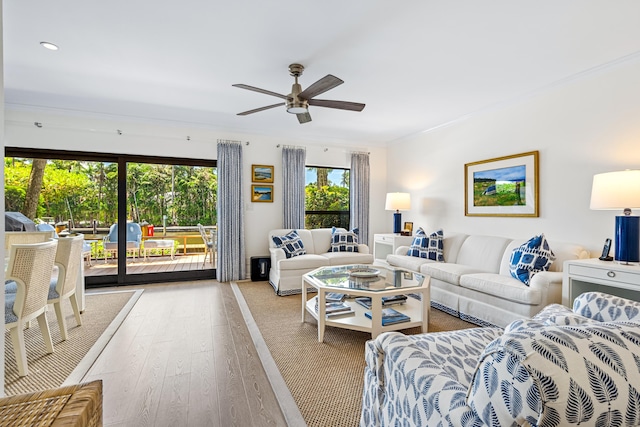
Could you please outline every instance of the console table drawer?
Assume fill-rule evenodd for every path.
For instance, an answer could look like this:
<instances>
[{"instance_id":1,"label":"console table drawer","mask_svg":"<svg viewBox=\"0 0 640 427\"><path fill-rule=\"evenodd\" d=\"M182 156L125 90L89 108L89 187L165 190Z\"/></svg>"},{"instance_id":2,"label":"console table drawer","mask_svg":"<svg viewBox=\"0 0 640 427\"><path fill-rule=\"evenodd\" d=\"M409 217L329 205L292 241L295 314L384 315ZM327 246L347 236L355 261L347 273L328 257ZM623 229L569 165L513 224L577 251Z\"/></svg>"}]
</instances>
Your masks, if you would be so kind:
<instances>
[{"instance_id":1,"label":"console table drawer","mask_svg":"<svg viewBox=\"0 0 640 427\"><path fill-rule=\"evenodd\" d=\"M615 282L632 284L637 285L640 281L640 272L636 273L625 271L621 271L617 269L608 269L598 268L582 265L569 264L569 275L584 276L589 278Z\"/></svg>"},{"instance_id":2,"label":"console table drawer","mask_svg":"<svg viewBox=\"0 0 640 427\"><path fill-rule=\"evenodd\" d=\"M391 235L376 235L375 238L376 241L385 242L392 244L394 243L395 236Z\"/></svg>"}]
</instances>

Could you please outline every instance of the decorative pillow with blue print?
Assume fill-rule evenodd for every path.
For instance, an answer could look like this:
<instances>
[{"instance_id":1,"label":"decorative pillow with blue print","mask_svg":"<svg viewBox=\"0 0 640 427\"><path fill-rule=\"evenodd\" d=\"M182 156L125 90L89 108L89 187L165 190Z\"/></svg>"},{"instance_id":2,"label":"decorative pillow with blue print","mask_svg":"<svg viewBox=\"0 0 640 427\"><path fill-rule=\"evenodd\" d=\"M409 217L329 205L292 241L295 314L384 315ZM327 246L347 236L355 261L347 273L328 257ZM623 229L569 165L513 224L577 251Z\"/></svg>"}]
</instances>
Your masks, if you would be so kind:
<instances>
[{"instance_id":1,"label":"decorative pillow with blue print","mask_svg":"<svg viewBox=\"0 0 640 427\"><path fill-rule=\"evenodd\" d=\"M296 230L292 230L291 232L284 236L272 236L272 240L273 240L277 248L280 248L284 250L286 258L290 258L301 255L306 254L303 243L301 239Z\"/></svg>"},{"instance_id":2,"label":"decorative pillow with blue print","mask_svg":"<svg viewBox=\"0 0 640 427\"><path fill-rule=\"evenodd\" d=\"M429 238L426 234L422 227L419 227L415 235L412 243L407 253L408 256L427 258L427 252L429 244Z\"/></svg>"},{"instance_id":3,"label":"decorative pillow with blue print","mask_svg":"<svg viewBox=\"0 0 640 427\"><path fill-rule=\"evenodd\" d=\"M429 235L429 245L427 257L428 259L440 262L444 262L443 241L443 230L441 229L435 232L434 232Z\"/></svg>"},{"instance_id":4,"label":"decorative pillow with blue print","mask_svg":"<svg viewBox=\"0 0 640 427\"><path fill-rule=\"evenodd\" d=\"M417 232L411 245L407 253L408 256L418 257L432 260L440 262L444 262L443 247L443 232L441 229L427 236L423 229L420 227Z\"/></svg>"},{"instance_id":5,"label":"decorative pillow with blue print","mask_svg":"<svg viewBox=\"0 0 640 427\"><path fill-rule=\"evenodd\" d=\"M514 249L511 255L510 262L510 272L513 277L519 280L529 287L530 278L539 271L547 271L555 259L555 256L549 246L544 234L532 238L528 241L519 247Z\"/></svg>"},{"instance_id":6,"label":"decorative pillow with blue print","mask_svg":"<svg viewBox=\"0 0 640 427\"><path fill-rule=\"evenodd\" d=\"M339 231L336 227L332 227L332 231L331 246L328 252L358 252L358 236L359 230L357 227L349 231Z\"/></svg>"}]
</instances>

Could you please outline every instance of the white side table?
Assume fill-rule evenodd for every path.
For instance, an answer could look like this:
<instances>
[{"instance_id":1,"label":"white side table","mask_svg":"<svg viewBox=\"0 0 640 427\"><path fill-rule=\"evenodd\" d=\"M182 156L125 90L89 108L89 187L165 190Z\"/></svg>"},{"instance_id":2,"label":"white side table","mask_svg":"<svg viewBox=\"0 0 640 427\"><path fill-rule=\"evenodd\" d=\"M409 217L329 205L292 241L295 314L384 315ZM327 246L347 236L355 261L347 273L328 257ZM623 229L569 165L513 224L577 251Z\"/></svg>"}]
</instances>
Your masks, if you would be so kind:
<instances>
[{"instance_id":1,"label":"white side table","mask_svg":"<svg viewBox=\"0 0 640 427\"><path fill-rule=\"evenodd\" d=\"M385 234L374 234L374 244L373 251L374 259L384 261L386 260L387 255L394 254L397 248L401 246L410 246L413 241L413 236L402 236L398 234L389 233Z\"/></svg>"},{"instance_id":2,"label":"white side table","mask_svg":"<svg viewBox=\"0 0 640 427\"><path fill-rule=\"evenodd\" d=\"M596 258L565 261L563 268L562 304L568 307L572 307L575 298L585 292L598 291L640 302L640 265L636 264L625 265L612 261L603 261Z\"/></svg>"}]
</instances>

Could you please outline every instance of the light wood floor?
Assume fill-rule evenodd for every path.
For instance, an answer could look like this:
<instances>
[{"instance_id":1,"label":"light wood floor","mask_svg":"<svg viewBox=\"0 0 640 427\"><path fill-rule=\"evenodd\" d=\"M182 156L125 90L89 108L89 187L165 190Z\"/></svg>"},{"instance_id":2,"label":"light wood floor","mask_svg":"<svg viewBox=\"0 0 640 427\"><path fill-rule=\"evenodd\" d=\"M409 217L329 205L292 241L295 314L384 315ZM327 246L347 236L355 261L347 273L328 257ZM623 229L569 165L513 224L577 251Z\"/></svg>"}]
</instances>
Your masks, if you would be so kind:
<instances>
[{"instance_id":1,"label":"light wood floor","mask_svg":"<svg viewBox=\"0 0 640 427\"><path fill-rule=\"evenodd\" d=\"M119 290L143 288L144 292L115 335L82 381L103 379L104 426L285 426L286 422L260 362L230 285L211 281L179 283L112 288Z\"/></svg>"}]
</instances>

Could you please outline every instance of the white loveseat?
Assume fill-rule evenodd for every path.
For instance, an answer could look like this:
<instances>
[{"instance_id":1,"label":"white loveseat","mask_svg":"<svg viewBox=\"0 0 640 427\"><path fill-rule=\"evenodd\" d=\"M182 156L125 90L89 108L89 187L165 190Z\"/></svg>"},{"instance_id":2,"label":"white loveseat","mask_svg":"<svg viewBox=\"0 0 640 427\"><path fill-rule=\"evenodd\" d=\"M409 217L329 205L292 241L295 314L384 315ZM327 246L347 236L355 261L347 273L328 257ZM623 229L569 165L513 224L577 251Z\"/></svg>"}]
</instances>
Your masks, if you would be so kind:
<instances>
[{"instance_id":1,"label":"white loveseat","mask_svg":"<svg viewBox=\"0 0 640 427\"><path fill-rule=\"evenodd\" d=\"M283 249L277 248L272 236L284 236L291 232L291 229L281 229L271 230L268 235L271 264L269 276L269 282L279 296L301 293L302 276L310 271L323 266L357 264L373 264L373 255L369 253L368 245L358 244L358 252L330 252L332 235L332 228L308 229L300 229L296 230L303 243L306 254L296 256L288 259ZM347 231L341 228L336 231Z\"/></svg>"},{"instance_id":2,"label":"white loveseat","mask_svg":"<svg viewBox=\"0 0 640 427\"><path fill-rule=\"evenodd\" d=\"M513 250L525 243L527 239L513 239L495 236L470 235L458 233L445 233L443 241L444 262L436 262L431 260L406 255L409 247L399 247L394 254L388 255L386 260L390 265L429 275L431 279L431 305L450 314L479 325L504 327L511 322L518 319L530 318L549 304L560 303L562 299L562 268L564 261L589 257L589 253L580 245L558 242L550 240L549 245L556 258L548 271L540 272L532 277L528 286L511 276L509 269L509 262Z\"/></svg>"}]
</instances>

